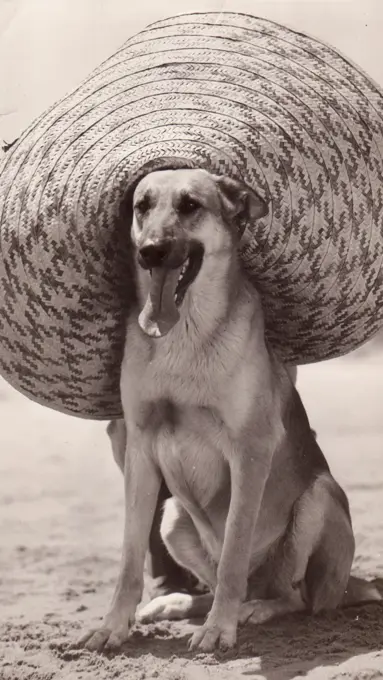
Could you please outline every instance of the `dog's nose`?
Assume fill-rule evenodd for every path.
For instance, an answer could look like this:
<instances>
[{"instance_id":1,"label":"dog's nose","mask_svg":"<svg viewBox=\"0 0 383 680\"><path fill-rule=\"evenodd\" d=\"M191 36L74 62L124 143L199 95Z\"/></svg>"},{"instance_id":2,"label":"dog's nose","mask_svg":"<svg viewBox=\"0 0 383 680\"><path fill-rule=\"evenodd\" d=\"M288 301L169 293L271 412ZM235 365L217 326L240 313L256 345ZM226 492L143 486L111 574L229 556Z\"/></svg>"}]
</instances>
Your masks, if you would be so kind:
<instances>
[{"instance_id":1,"label":"dog's nose","mask_svg":"<svg viewBox=\"0 0 383 680\"><path fill-rule=\"evenodd\" d=\"M172 250L173 243L170 239L165 241L161 241L157 243L152 243L142 246L139 250L139 261L142 267L150 269L161 266L165 264Z\"/></svg>"}]
</instances>

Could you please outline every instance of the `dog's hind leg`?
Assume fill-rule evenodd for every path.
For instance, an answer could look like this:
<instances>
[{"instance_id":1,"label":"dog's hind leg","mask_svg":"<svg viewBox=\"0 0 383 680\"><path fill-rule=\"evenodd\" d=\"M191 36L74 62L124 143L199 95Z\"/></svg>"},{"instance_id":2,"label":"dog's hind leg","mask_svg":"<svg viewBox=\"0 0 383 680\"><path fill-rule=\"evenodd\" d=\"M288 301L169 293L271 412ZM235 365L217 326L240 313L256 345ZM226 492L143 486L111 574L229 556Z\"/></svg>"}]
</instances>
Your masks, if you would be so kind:
<instances>
[{"instance_id":1,"label":"dog's hind leg","mask_svg":"<svg viewBox=\"0 0 383 680\"><path fill-rule=\"evenodd\" d=\"M239 624L247 623L260 624L276 617L300 611L305 610L306 606L299 591L292 590L284 596L272 599L267 599L251 600L242 604L240 609L239 618Z\"/></svg>"},{"instance_id":2,"label":"dog's hind leg","mask_svg":"<svg viewBox=\"0 0 383 680\"><path fill-rule=\"evenodd\" d=\"M125 451L126 453L127 436L126 427L124 419L115 419L108 423L106 430L110 440L114 459L122 473L124 473Z\"/></svg>"},{"instance_id":3,"label":"dog's hind leg","mask_svg":"<svg viewBox=\"0 0 383 680\"><path fill-rule=\"evenodd\" d=\"M324 515L323 528L318 542L314 546L308 562L305 578L308 608L314 613L325 609L332 609L336 607L382 599L375 587L366 581L350 576L355 546L348 501L346 495L329 473L320 476L315 484L322 490L322 504Z\"/></svg>"},{"instance_id":4,"label":"dog's hind leg","mask_svg":"<svg viewBox=\"0 0 383 680\"><path fill-rule=\"evenodd\" d=\"M192 572L197 578L208 586L213 592L216 588L217 576L217 567L213 560L211 560L201 541L200 536L190 515L177 498L173 497L165 501L163 518L161 526L161 536L169 552L175 561L183 567ZM214 540L212 536L210 541L213 546Z\"/></svg>"},{"instance_id":5,"label":"dog's hind leg","mask_svg":"<svg viewBox=\"0 0 383 680\"><path fill-rule=\"evenodd\" d=\"M341 488L327 471L320 475L300 500L299 507L300 517L297 521L301 523L302 531L302 552L305 560L309 542L308 533L312 533L310 556L309 554L304 577L304 584L308 609L314 613L326 609L334 609L341 603L348 584L355 548L355 544L347 497ZM310 527L310 519L313 515L317 517L314 533ZM303 573L304 563L300 563L298 580Z\"/></svg>"},{"instance_id":6,"label":"dog's hind leg","mask_svg":"<svg viewBox=\"0 0 383 680\"><path fill-rule=\"evenodd\" d=\"M347 498L342 490L328 472L320 475L302 495L295 504L292 517L285 537L275 555L273 564L274 578L269 587L274 599L266 600L255 600L244 603L241 610L240 622L249 621L253 623L261 623L275 616L306 609L314 613L324 609L333 609L341 603L347 588L354 552L354 540Z\"/></svg>"},{"instance_id":7,"label":"dog's hind leg","mask_svg":"<svg viewBox=\"0 0 383 680\"><path fill-rule=\"evenodd\" d=\"M161 528L161 536L169 552L178 564L192 573L201 581L209 586L210 590L214 591L216 583L216 568L208 556L202 544L198 533L190 516L178 500L173 497L165 502L163 518ZM178 619L202 617L209 613L213 600L213 592L201 595L191 595L187 593L173 593L155 598L138 613L137 620L143 622L166 619Z\"/></svg>"},{"instance_id":8,"label":"dog's hind leg","mask_svg":"<svg viewBox=\"0 0 383 680\"><path fill-rule=\"evenodd\" d=\"M286 369L289 375L290 379L294 386L296 386L297 380L297 367L294 365L286 365Z\"/></svg>"},{"instance_id":9,"label":"dog's hind leg","mask_svg":"<svg viewBox=\"0 0 383 680\"><path fill-rule=\"evenodd\" d=\"M297 383L298 373L297 366L293 365L286 365L286 370L293 385L294 385L295 388ZM312 434L317 440L317 434L315 430L311 429Z\"/></svg>"},{"instance_id":10,"label":"dog's hind leg","mask_svg":"<svg viewBox=\"0 0 383 680\"><path fill-rule=\"evenodd\" d=\"M204 618L210 611L213 601L213 594L209 593L198 595L191 595L187 593L171 593L168 595L160 596L152 600L140 610L136 613L136 620L140 623L149 623L162 620L179 620L195 618Z\"/></svg>"},{"instance_id":11,"label":"dog's hind leg","mask_svg":"<svg viewBox=\"0 0 383 680\"><path fill-rule=\"evenodd\" d=\"M151 577L151 583L149 587L149 594L151 599L173 593L186 592L190 594L195 594L200 588L198 581L190 571L179 564L179 562L172 557L167 548L161 535L161 528L163 520L163 508L169 498L170 501L170 493L164 481L163 480L160 490L149 541L149 551L147 557L147 568L148 572Z\"/></svg>"}]
</instances>

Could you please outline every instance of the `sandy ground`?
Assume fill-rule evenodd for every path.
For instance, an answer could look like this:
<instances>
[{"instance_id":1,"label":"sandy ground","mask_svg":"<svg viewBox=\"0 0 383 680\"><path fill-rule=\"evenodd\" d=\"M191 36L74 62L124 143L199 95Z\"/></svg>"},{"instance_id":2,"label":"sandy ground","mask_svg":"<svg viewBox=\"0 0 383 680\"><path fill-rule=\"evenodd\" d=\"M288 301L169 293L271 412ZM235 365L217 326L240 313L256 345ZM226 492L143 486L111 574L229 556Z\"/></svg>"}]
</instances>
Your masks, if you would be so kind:
<instances>
[{"instance_id":1,"label":"sandy ground","mask_svg":"<svg viewBox=\"0 0 383 680\"><path fill-rule=\"evenodd\" d=\"M187 652L187 637L198 623L166 624L137 628L122 654L112 658L68 649L81 631L96 624L108 605L117 574L122 530L122 480L113 462L103 424L80 421L43 408L22 397L0 380L0 680L97 680L158 678L162 680L236 680L243 679L289 680L296 677L323 680L367 680L383 677L383 606L376 604L311 618L301 615L257 628L248 627L240 632L238 650L229 656L197 656ZM138 3L115 0L0 0L0 137L10 142L34 117L73 87L127 38L150 21L172 13L204 9L234 9L266 16L328 41L363 67L376 81L383 83L381 35L383 4L377 0L177 0L142 0ZM367 357L362 350L361 356L302 369L299 382L308 411L336 476L349 493L357 542L354 572L383 584L383 405L383 354Z\"/></svg>"},{"instance_id":2,"label":"sandy ground","mask_svg":"<svg viewBox=\"0 0 383 680\"><path fill-rule=\"evenodd\" d=\"M118 570L123 517L122 480L112 458L103 423L86 422L56 413L31 402L0 381L1 422L0 437L0 680L109 680L113 678L177 680L243 680L247 677L271 680L287 680L301 676L313 679L366 680L383 676L383 605L373 604L310 618L304 615L292 616L258 628L250 626L240 631L238 650L228 656L194 655L187 651L188 635L201 622L139 626L122 653L114 658L68 649L81 631L97 623L109 603ZM382 472L383 436L382 406L383 384L383 358L382 354L373 357L348 358L301 369L299 385L307 408L334 473L345 487L350 499L357 544L354 573L377 581L383 593L383 476Z\"/></svg>"}]
</instances>

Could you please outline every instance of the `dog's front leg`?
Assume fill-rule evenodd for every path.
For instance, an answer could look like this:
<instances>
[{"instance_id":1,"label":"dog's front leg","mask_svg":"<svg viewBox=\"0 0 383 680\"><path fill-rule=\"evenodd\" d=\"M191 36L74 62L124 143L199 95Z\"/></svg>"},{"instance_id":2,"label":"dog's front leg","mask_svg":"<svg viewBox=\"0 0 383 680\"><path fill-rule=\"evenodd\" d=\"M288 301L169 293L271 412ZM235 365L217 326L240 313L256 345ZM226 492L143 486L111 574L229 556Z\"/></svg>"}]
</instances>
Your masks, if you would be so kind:
<instances>
[{"instance_id":1,"label":"dog's front leg","mask_svg":"<svg viewBox=\"0 0 383 680\"><path fill-rule=\"evenodd\" d=\"M135 620L136 609L142 598L144 562L161 482L160 475L146 450L145 436L129 431L124 468L125 492L125 522L122 557L119 576L111 607L100 628L91 631L80 640L78 644L92 651L119 648L129 635L130 629Z\"/></svg>"},{"instance_id":2,"label":"dog's front leg","mask_svg":"<svg viewBox=\"0 0 383 680\"><path fill-rule=\"evenodd\" d=\"M269 475L274 446L271 445L270 438L266 438L261 441L254 440L254 451L234 451L230 461L231 479L231 499L225 529L223 546L217 572L217 584L212 608L205 623L193 636L191 642L192 650L197 647L206 652L212 651L217 644L224 650L235 645L240 606L246 596L252 546L252 541L266 482Z\"/></svg>"}]
</instances>

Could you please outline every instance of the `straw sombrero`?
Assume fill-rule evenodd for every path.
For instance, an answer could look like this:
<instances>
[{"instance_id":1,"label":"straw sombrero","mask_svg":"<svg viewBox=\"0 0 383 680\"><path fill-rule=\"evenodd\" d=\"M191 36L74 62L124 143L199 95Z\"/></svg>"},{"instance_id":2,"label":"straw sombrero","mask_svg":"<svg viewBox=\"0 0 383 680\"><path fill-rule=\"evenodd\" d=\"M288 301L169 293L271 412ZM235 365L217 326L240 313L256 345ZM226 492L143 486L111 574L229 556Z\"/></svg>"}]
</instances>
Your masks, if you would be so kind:
<instances>
[{"instance_id":1,"label":"straw sombrero","mask_svg":"<svg viewBox=\"0 0 383 680\"><path fill-rule=\"evenodd\" d=\"M0 168L0 371L15 387L37 401L67 413L102 419L120 415L119 373L126 315L135 293L130 256L128 206L130 193L137 179L154 168L196 166L242 179L270 202L269 215L255 225L248 224L242 252L244 264L263 295L269 340L284 361L294 363L314 362L346 353L367 340L383 323L383 95L376 85L363 73L328 46L268 20L237 13L191 13L160 21L128 40L119 51L94 71L79 87L35 120L6 154Z\"/></svg>"}]
</instances>

